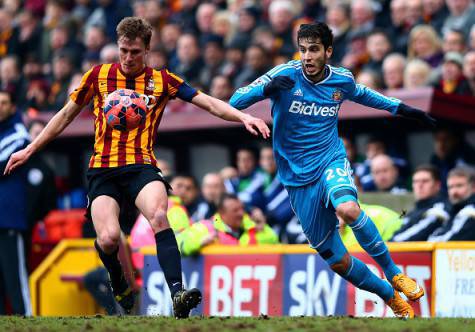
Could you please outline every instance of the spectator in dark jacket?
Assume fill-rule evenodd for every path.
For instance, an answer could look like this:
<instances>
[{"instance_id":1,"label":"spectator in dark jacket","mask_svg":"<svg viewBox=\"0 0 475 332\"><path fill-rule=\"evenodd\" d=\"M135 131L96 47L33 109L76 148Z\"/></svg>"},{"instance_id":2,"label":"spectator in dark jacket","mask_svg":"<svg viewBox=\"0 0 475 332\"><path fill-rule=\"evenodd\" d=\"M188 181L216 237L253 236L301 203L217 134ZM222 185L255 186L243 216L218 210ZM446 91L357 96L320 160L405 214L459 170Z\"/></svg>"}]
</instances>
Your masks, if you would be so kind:
<instances>
[{"instance_id":1,"label":"spectator in dark jacket","mask_svg":"<svg viewBox=\"0 0 475 332\"><path fill-rule=\"evenodd\" d=\"M457 241L475 241L475 169L467 167L457 167L449 172L447 183L449 194L449 199L452 205L450 212L450 219L435 231L427 240L436 242Z\"/></svg>"},{"instance_id":2,"label":"spectator in dark jacket","mask_svg":"<svg viewBox=\"0 0 475 332\"><path fill-rule=\"evenodd\" d=\"M447 94L453 94L464 95L469 94L470 89L469 85L463 75L463 56L456 52L449 52L444 55L444 61L442 65L442 69L440 78L438 82L434 85L435 88Z\"/></svg>"},{"instance_id":3,"label":"spectator in dark jacket","mask_svg":"<svg viewBox=\"0 0 475 332\"><path fill-rule=\"evenodd\" d=\"M205 219L210 219L217 212L217 208L220 198L225 191L224 182L221 176L217 173L207 173L203 178L202 182L201 191L201 195L203 199L199 203L195 212L192 217L194 222L199 221Z\"/></svg>"},{"instance_id":4,"label":"spectator in dark jacket","mask_svg":"<svg viewBox=\"0 0 475 332\"><path fill-rule=\"evenodd\" d=\"M180 36L177 43L177 64L170 64L181 77L185 79L192 84L199 84L199 76L204 64L200 54L200 50L197 38L193 34L187 33Z\"/></svg>"},{"instance_id":5,"label":"spectator in dark jacket","mask_svg":"<svg viewBox=\"0 0 475 332\"><path fill-rule=\"evenodd\" d=\"M238 172L238 176L225 180L225 188L228 193L236 194L243 203L245 204L246 210L250 212L256 208L265 213L266 205L266 200L264 195L265 175L257 167L257 159L256 154L252 148L242 148L237 151L236 158L236 163Z\"/></svg>"},{"instance_id":6,"label":"spectator in dark jacket","mask_svg":"<svg viewBox=\"0 0 475 332\"><path fill-rule=\"evenodd\" d=\"M42 153L33 155L27 165L27 197L28 201L27 210L27 217L30 230L37 221L41 220L52 210L56 208L57 200L57 195L55 183L55 174L52 168L46 161ZM32 120L28 125L29 133L32 141L36 137L46 125L46 123L40 120Z\"/></svg>"},{"instance_id":7,"label":"spectator in dark jacket","mask_svg":"<svg viewBox=\"0 0 475 332\"><path fill-rule=\"evenodd\" d=\"M428 237L432 233L445 222L449 220L448 207L447 203L441 194L441 186L440 173L438 169L432 165L420 165L415 171L412 178L412 185L414 196L416 201L415 208L404 217L402 227L393 236L392 241L398 242L409 241L426 241Z\"/></svg>"},{"instance_id":8,"label":"spectator in dark jacket","mask_svg":"<svg viewBox=\"0 0 475 332\"><path fill-rule=\"evenodd\" d=\"M399 171L396 165L391 157L384 154L382 154L375 157L371 160L371 174L375 185L376 191L389 193L394 194L403 194L407 192L407 190L399 184L402 182L399 176Z\"/></svg>"},{"instance_id":9,"label":"spectator in dark jacket","mask_svg":"<svg viewBox=\"0 0 475 332\"><path fill-rule=\"evenodd\" d=\"M2 278L0 286L2 290L0 294L0 315L7 314L4 305L6 295L10 301L12 314L31 315L27 270L26 269L23 238L22 233L27 229L26 206L26 188L24 168L8 176L3 175L8 160L13 153L25 147L29 141L28 133L22 122L20 113L16 111L11 95L5 91L0 91L0 271Z\"/></svg>"},{"instance_id":10,"label":"spectator in dark jacket","mask_svg":"<svg viewBox=\"0 0 475 332\"><path fill-rule=\"evenodd\" d=\"M238 15L237 30L235 35L231 41L231 44L243 44L246 49L249 45L250 41L251 41L253 32L259 23L260 11L256 7L250 6L245 6L239 10Z\"/></svg>"},{"instance_id":11,"label":"spectator in dark jacket","mask_svg":"<svg viewBox=\"0 0 475 332\"><path fill-rule=\"evenodd\" d=\"M434 133L434 153L431 158L430 163L435 166L440 170L441 174L442 187L444 194L447 190L447 175L451 169L458 166L471 165L475 165L475 153L474 148L464 141L461 133L449 128L441 128Z\"/></svg>"},{"instance_id":12,"label":"spectator in dark jacket","mask_svg":"<svg viewBox=\"0 0 475 332\"><path fill-rule=\"evenodd\" d=\"M333 42L333 52L330 61L333 63L340 63L345 54L347 43L347 37L350 30L350 15L348 6L340 2L330 2L328 6L326 13L326 21L332 31L334 37Z\"/></svg>"},{"instance_id":13,"label":"spectator in dark jacket","mask_svg":"<svg viewBox=\"0 0 475 332\"><path fill-rule=\"evenodd\" d=\"M441 33L442 27L445 21L449 14L449 11L446 5L444 0L427 0L422 2L423 12L423 16L421 20L421 23L429 24L433 26L440 35Z\"/></svg>"},{"instance_id":14,"label":"spectator in dark jacket","mask_svg":"<svg viewBox=\"0 0 475 332\"><path fill-rule=\"evenodd\" d=\"M264 194L266 202L266 214L267 222L274 230L278 235L281 240L285 235L287 225L295 216L290 204L290 200L287 191L280 181L277 175L277 167L271 146L261 148L259 162L260 166L265 173L265 179Z\"/></svg>"},{"instance_id":15,"label":"spectator in dark jacket","mask_svg":"<svg viewBox=\"0 0 475 332\"><path fill-rule=\"evenodd\" d=\"M249 84L260 76L265 74L269 69L269 55L265 48L260 45L255 44L250 46L246 51L246 59L244 67L241 73L235 78L234 85L237 87L241 87Z\"/></svg>"},{"instance_id":16,"label":"spectator in dark jacket","mask_svg":"<svg viewBox=\"0 0 475 332\"><path fill-rule=\"evenodd\" d=\"M467 52L464 57L464 65L463 71L464 69L464 75L466 78L468 86L469 86L468 95L475 96L475 51L473 50L468 52Z\"/></svg>"}]
</instances>

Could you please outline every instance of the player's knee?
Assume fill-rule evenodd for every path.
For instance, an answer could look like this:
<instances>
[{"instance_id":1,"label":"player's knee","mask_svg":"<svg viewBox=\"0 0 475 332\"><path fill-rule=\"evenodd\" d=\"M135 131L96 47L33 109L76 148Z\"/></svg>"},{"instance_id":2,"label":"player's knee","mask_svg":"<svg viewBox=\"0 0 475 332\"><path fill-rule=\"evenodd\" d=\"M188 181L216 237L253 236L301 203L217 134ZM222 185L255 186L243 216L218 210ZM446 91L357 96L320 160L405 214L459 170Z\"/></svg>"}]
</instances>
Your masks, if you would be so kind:
<instances>
[{"instance_id":1,"label":"player's knee","mask_svg":"<svg viewBox=\"0 0 475 332\"><path fill-rule=\"evenodd\" d=\"M361 212L361 210L359 206L356 202L352 201L347 201L349 202L340 203L336 209L337 216L342 219L345 223L350 224L356 220L359 216Z\"/></svg>"},{"instance_id":2,"label":"player's knee","mask_svg":"<svg viewBox=\"0 0 475 332\"><path fill-rule=\"evenodd\" d=\"M162 209L163 208L158 208L154 213L150 221L151 226L154 231L154 233L161 231L170 227L168 222L166 210Z\"/></svg>"},{"instance_id":3,"label":"player's knee","mask_svg":"<svg viewBox=\"0 0 475 332\"><path fill-rule=\"evenodd\" d=\"M103 232L100 234L98 234L97 241L102 250L106 253L110 253L114 252L117 248L119 244L120 238L120 233L118 232Z\"/></svg>"},{"instance_id":4,"label":"player's knee","mask_svg":"<svg viewBox=\"0 0 475 332\"><path fill-rule=\"evenodd\" d=\"M350 266L351 262L351 257L349 253L345 253L341 258L340 260L330 265L331 269L338 274L342 276L346 274Z\"/></svg>"}]
</instances>

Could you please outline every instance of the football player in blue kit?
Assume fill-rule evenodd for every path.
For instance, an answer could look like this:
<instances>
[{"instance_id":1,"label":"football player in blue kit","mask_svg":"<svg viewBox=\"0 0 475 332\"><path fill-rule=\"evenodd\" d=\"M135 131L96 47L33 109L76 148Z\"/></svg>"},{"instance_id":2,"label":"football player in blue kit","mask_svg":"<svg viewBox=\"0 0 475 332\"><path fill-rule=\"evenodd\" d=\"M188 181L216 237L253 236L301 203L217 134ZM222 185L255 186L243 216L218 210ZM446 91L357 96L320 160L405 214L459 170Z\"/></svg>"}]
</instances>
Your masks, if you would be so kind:
<instances>
[{"instance_id":1,"label":"football player in blue kit","mask_svg":"<svg viewBox=\"0 0 475 332\"><path fill-rule=\"evenodd\" d=\"M231 98L230 104L240 110L266 98L270 98L273 121L273 146L280 179L288 191L293 208L311 245L331 267L334 271L357 287L374 293L381 297L397 316L403 318L414 318L413 308L399 295L400 291L410 300L416 300L424 295L424 289L413 280L403 274L393 261L387 247L371 219L360 209L357 199L357 189L352 178L352 173L342 141L338 137L338 112L342 103L346 99L371 107L388 111L392 114L411 118L431 125L435 125L435 120L424 112L406 105L397 99L387 97L362 85L356 84L352 74L348 69L334 67L326 64L332 53L332 32L325 23L301 24L297 37L300 59L275 67L249 85L238 89ZM342 242L337 229L337 215L351 227L362 248L381 266L388 281L383 280L372 273L364 263L349 254Z\"/></svg>"}]
</instances>

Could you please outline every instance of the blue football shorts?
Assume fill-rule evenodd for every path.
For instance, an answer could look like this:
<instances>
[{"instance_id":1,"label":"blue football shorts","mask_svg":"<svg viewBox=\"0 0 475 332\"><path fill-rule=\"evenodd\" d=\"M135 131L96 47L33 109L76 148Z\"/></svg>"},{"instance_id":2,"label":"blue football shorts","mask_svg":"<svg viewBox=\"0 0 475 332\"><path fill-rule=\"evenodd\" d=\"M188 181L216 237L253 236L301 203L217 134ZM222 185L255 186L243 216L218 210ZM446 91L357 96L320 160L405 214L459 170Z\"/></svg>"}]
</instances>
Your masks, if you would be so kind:
<instances>
[{"instance_id":1,"label":"blue football shorts","mask_svg":"<svg viewBox=\"0 0 475 332\"><path fill-rule=\"evenodd\" d=\"M333 233L338 229L338 220L335 213L335 209L339 204L350 201L357 201L357 190L352 176L353 172L347 159L342 158L334 161L325 169L321 178L307 185L298 187L287 187L291 202L292 207L302 226L302 228L312 248L317 249L321 248L326 241L333 238Z\"/></svg>"}]
</instances>

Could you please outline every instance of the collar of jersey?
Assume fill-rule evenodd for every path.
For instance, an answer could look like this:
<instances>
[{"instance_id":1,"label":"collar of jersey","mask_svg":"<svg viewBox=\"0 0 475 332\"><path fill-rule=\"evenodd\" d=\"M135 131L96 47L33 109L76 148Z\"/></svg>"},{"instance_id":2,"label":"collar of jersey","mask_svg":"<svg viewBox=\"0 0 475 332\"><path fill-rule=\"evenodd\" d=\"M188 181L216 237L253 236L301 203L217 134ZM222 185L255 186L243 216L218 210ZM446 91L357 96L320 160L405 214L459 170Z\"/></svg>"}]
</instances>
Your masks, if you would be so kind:
<instances>
[{"instance_id":1,"label":"collar of jersey","mask_svg":"<svg viewBox=\"0 0 475 332\"><path fill-rule=\"evenodd\" d=\"M332 75L332 71L331 66L330 67L327 63L325 66L328 70L329 71L327 76L322 80L316 83L307 78L304 72L304 70L303 65L301 68L302 74L305 80L309 82L310 84L314 85L318 85L323 83L328 80L331 76Z\"/></svg>"},{"instance_id":2,"label":"collar of jersey","mask_svg":"<svg viewBox=\"0 0 475 332\"><path fill-rule=\"evenodd\" d=\"M143 66L145 67L138 73L134 75L128 75L124 73L121 67L120 63L115 63L115 64L119 71L124 77L129 78L136 78L142 75L146 70L147 66Z\"/></svg>"}]
</instances>

